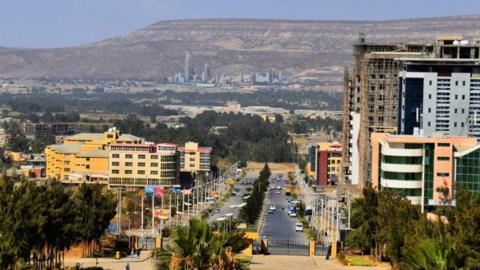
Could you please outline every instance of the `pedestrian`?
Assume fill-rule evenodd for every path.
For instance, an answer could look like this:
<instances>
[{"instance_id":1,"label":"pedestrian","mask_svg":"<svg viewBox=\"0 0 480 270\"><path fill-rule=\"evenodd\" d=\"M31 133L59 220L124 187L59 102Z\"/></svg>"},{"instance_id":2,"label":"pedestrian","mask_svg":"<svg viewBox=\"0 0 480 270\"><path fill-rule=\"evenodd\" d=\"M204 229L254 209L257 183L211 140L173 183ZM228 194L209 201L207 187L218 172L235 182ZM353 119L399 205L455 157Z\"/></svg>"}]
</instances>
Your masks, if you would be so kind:
<instances>
[{"instance_id":1,"label":"pedestrian","mask_svg":"<svg viewBox=\"0 0 480 270\"><path fill-rule=\"evenodd\" d=\"M139 249L141 248L137 249L137 257L140 257L141 249Z\"/></svg>"},{"instance_id":2,"label":"pedestrian","mask_svg":"<svg viewBox=\"0 0 480 270\"><path fill-rule=\"evenodd\" d=\"M125 270L130 270L130 267L128 262L125 266Z\"/></svg>"}]
</instances>

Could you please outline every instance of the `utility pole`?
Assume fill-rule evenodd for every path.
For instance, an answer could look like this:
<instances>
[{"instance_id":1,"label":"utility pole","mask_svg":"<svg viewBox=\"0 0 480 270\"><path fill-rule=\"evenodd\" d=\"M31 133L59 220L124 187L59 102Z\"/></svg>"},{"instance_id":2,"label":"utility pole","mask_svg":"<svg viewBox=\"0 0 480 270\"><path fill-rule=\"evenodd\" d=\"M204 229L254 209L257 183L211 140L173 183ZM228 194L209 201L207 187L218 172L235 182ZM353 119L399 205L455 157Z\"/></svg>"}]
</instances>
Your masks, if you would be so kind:
<instances>
[{"instance_id":1,"label":"utility pole","mask_svg":"<svg viewBox=\"0 0 480 270\"><path fill-rule=\"evenodd\" d=\"M154 226L155 224L155 201L154 197L155 195L153 191L152 196L152 222L151 220L152 226L152 236L154 236L155 232Z\"/></svg>"}]
</instances>

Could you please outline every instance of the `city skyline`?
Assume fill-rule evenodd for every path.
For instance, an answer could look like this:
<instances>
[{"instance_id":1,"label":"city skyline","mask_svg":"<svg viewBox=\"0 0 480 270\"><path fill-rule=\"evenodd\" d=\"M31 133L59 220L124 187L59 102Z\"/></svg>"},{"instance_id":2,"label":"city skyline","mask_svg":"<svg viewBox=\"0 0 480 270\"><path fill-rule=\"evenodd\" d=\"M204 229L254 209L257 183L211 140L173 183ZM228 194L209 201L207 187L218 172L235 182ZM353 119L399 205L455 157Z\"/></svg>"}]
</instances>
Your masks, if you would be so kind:
<instances>
[{"instance_id":1,"label":"city skyline","mask_svg":"<svg viewBox=\"0 0 480 270\"><path fill-rule=\"evenodd\" d=\"M159 21L185 19L218 18L248 18L271 19L310 20L387 20L429 17L480 14L480 8L475 1L469 0L454 1L450 0L433 1L433 0L422 1L406 0L404 4L393 9L390 1L373 0L367 2L363 1L345 0L333 2L306 0L301 2L288 0L280 2L271 0L256 2L249 0L240 2L207 0L203 1L184 0L180 1L160 1L146 0L128 1L124 0L116 1L111 0L95 1L90 0L82 1L75 0L65 1L56 0L45 2L0 0L0 8L4 14L0 19L0 31L5 34L0 37L0 47L17 47L40 48L78 46L124 35ZM412 9L412 4L418 8Z\"/></svg>"}]
</instances>

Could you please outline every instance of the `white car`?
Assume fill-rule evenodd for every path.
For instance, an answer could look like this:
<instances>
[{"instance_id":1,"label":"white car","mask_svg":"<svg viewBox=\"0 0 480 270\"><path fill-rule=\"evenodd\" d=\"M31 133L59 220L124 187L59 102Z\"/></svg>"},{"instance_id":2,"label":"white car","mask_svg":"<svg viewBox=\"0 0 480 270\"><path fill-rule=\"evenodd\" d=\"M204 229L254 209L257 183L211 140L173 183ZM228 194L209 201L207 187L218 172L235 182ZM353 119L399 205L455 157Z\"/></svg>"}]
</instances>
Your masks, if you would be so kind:
<instances>
[{"instance_id":1,"label":"white car","mask_svg":"<svg viewBox=\"0 0 480 270\"><path fill-rule=\"evenodd\" d=\"M291 217L297 217L297 216L296 212L290 212L289 215Z\"/></svg>"},{"instance_id":2,"label":"white car","mask_svg":"<svg viewBox=\"0 0 480 270\"><path fill-rule=\"evenodd\" d=\"M269 208L268 213L273 214L275 212L276 208L274 205L270 205Z\"/></svg>"},{"instance_id":3,"label":"white car","mask_svg":"<svg viewBox=\"0 0 480 270\"><path fill-rule=\"evenodd\" d=\"M303 230L303 227L302 223L297 223L296 226L295 231L298 232L303 232L304 228Z\"/></svg>"},{"instance_id":4,"label":"white car","mask_svg":"<svg viewBox=\"0 0 480 270\"><path fill-rule=\"evenodd\" d=\"M282 187L278 185L277 188L277 190L282 190Z\"/></svg>"}]
</instances>

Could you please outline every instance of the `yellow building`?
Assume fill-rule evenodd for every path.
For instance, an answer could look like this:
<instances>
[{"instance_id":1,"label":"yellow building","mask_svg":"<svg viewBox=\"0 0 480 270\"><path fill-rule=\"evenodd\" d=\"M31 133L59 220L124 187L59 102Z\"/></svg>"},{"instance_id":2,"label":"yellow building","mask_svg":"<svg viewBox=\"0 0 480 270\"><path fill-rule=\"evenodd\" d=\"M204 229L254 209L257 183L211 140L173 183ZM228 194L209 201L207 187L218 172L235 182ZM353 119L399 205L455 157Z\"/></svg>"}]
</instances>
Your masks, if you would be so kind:
<instances>
[{"instance_id":1,"label":"yellow building","mask_svg":"<svg viewBox=\"0 0 480 270\"><path fill-rule=\"evenodd\" d=\"M182 147L178 147L180 168L180 172L205 172L210 171L211 159L211 155L212 147L199 147L197 143L192 142L188 142Z\"/></svg>"},{"instance_id":2,"label":"yellow building","mask_svg":"<svg viewBox=\"0 0 480 270\"><path fill-rule=\"evenodd\" d=\"M149 185L160 185L165 186L177 184L178 174L176 144L164 143L155 144L151 143L140 143L118 142L111 145L109 168L109 186L124 186L137 187Z\"/></svg>"},{"instance_id":3,"label":"yellow building","mask_svg":"<svg viewBox=\"0 0 480 270\"><path fill-rule=\"evenodd\" d=\"M62 180L67 180L71 178L91 180L108 177L109 159L109 145L118 141L130 142L132 143L142 141L144 139L129 135L120 135L120 132L114 128L110 128L109 130L103 133L81 133L64 138L64 143L47 146L45 150L46 164L46 176L50 178L54 178Z\"/></svg>"}]
</instances>

